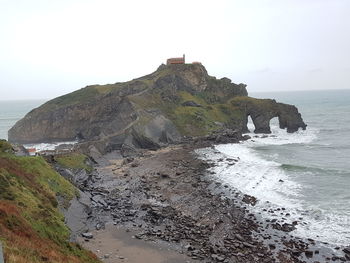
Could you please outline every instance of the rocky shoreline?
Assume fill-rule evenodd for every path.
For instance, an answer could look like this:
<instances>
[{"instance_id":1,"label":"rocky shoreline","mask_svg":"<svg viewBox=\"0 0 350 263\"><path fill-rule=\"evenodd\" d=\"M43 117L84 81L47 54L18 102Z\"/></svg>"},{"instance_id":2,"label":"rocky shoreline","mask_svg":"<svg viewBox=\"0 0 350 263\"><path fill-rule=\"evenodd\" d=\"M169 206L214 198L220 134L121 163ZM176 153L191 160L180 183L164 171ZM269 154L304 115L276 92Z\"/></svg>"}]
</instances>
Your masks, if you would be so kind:
<instances>
[{"instance_id":1,"label":"rocky shoreline","mask_svg":"<svg viewBox=\"0 0 350 263\"><path fill-rule=\"evenodd\" d=\"M77 240L85 247L95 250L91 243L96 240L97 233L105 228L115 228L130 234L134 240L155 244L168 244L171 250L186 257L188 262L340 262L350 260L350 256L345 248L343 253L339 247L338 253L313 240L304 240L294 237L288 233L296 227L292 224L264 220L249 211L248 206L254 205L256 200L253 196L244 195L233 189L216 181L206 169L216 164L202 161L194 151L199 148L210 147L215 143L237 142L237 137L224 136L208 137L161 149L156 151L144 151L135 156L124 157L118 152L113 152L95 160L93 172L71 171L55 165L57 170L76 184L81 191L79 200L73 202L74 209L65 210L66 220L73 233L72 238ZM104 262L119 262L120 255L113 257L113 252L101 256ZM224 159L230 166L240 160L232 159ZM170 262L184 262L184 258L178 258ZM132 262L122 256L122 262Z\"/></svg>"}]
</instances>

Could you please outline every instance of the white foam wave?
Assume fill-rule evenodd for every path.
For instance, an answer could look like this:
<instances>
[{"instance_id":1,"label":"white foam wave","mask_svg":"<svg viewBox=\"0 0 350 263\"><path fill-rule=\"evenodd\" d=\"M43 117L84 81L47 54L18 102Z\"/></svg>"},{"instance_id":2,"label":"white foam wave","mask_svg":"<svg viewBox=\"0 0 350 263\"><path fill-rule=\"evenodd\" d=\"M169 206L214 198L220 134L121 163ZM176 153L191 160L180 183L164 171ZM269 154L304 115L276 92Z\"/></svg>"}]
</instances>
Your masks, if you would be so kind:
<instances>
[{"instance_id":1,"label":"white foam wave","mask_svg":"<svg viewBox=\"0 0 350 263\"><path fill-rule=\"evenodd\" d=\"M247 133L252 138L246 142L249 143L254 142L254 145L275 145L296 144L308 144L316 139L319 132L319 130L314 128L309 128L305 130L299 130L294 133L287 133L286 129L281 129L275 125L271 125L271 134L259 135L252 133ZM254 125L248 123L248 129L253 132L254 129Z\"/></svg>"},{"instance_id":2,"label":"white foam wave","mask_svg":"<svg viewBox=\"0 0 350 263\"><path fill-rule=\"evenodd\" d=\"M254 139L255 134L251 134L252 139L239 144L216 145L214 149L208 148L197 151L204 159L216 162L216 166L210 168L214 173L214 178L237 189L243 193L255 196L259 200L255 207L250 207L253 211L258 212L265 218L284 218L285 222L291 223L295 220L300 222L293 234L300 237L310 238L336 245L346 245L350 243L350 216L346 214L342 214L338 211L326 211L314 206L306 201L303 195L307 186L296 182L291 174L283 168L281 164L275 161L265 159L255 148L257 146L280 145L291 144L308 144L317 139L318 130L312 128L305 131L300 131L291 135L275 126L272 129L273 137L260 136ZM233 165L229 165L230 161L226 158L240 159ZM269 211L283 207L285 210L272 213ZM279 158L271 158L276 161Z\"/></svg>"},{"instance_id":3,"label":"white foam wave","mask_svg":"<svg viewBox=\"0 0 350 263\"><path fill-rule=\"evenodd\" d=\"M65 144L69 144L73 145L77 143L77 141L66 141L68 142L64 142L46 143L32 144L28 144L22 145L26 148L35 148L37 152L38 151L53 150L54 150L59 146Z\"/></svg>"},{"instance_id":4,"label":"white foam wave","mask_svg":"<svg viewBox=\"0 0 350 263\"><path fill-rule=\"evenodd\" d=\"M252 211L260 213L265 219L279 219L284 218L284 222L291 223L294 221L300 221L293 233L293 234L300 237L310 238L335 245L348 245L350 241L350 219L349 215L336 213L331 213L315 207L311 207L302 197L301 190L306 187L293 181L277 162L264 160L251 148L243 144L228 144L224 145L217 145L214 150L209 148L196 151L204 159L216 162L217 165L209 170L215 171L214 178L241 191L242 193L252 195L258 198L258 203L253 207L249 207ZM234 158L240 160L234 165L229 165L230 161L226 161L225 158ZM271 210L276 211L271 214Z\"/></svg>"},{"instance_id":5,"label":"white foam wave","mask_svg":"<svg viewBox=\"0 0 350 263\"><path fill-rule=\"evenodd\" d=\"M279 163L262 159L253 149L248 147L243 144L228 144L224 145L218 145L214 148L228 157L239 157L239 161L234 166L228 166L225 162L211 169L219 176L219 178L244 193L255 196L260 200L264 202L268 201L277 205L292 207L296 207L295 197L297 197L301 186L290 180L284 171L280 167Z\"/></svg>"},{"instance_id":6,"label":"white foam wave","mask_svg":"<svg viewBox=\"0 0 350 263\"><path fill-rule=\"evenodd\" d=\"M340 212L332 212L323 210L316 208L313 209L309 207L307 208L309 209L301 211L291 211L294 219L302 213L303 223L292 232L297 236L314 239L323 242L327 242L330 244L347 246L350 242L350 219L349 215L338 213Z\"/></svg>"}]
</instances>

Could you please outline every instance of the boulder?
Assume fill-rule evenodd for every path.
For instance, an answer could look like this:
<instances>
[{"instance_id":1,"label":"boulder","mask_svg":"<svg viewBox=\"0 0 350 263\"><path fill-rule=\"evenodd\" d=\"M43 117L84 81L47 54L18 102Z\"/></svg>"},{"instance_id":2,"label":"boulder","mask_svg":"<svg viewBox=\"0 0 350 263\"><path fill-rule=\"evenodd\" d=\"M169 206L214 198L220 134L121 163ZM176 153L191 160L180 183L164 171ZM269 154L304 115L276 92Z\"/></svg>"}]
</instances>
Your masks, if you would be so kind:
<instances>
[{"instance_id":1,"label":"boulder","mask_svg":"<svg viewBox=\"0 0 350 263\"><path fill-rule=\"evenodd\" d=\"M93 238L93 234L89 232L84 232L86 233L82 233L82 237L86 238L87 239L92 239Z\"/></svg>"}]
</instances>

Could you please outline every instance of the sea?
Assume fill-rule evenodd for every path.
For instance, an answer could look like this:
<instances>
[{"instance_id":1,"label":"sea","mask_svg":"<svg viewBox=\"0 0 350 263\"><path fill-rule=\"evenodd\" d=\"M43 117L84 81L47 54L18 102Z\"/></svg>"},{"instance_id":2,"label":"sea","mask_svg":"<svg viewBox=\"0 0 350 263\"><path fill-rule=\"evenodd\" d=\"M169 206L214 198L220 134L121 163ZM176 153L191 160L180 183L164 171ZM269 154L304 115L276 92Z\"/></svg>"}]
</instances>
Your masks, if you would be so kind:
<instances>
[{"instance_id":1,"label":"sea","mask_svg":"<svg viewBox=\"0 0 350 263\"><path fill-rule=\"evenodd\" d=\"M290 134L278 128L278 118L271 119L272 134L266 136L249 133L251 139L239 144L216 145L214 150L209 148L198 152L204 159L217 161L216 166L211 168L216 179L238 190L242 193L254 196L258 199L258 203L250 209L266 219L273 219L281 216L291 223L295 220L299 222L292 235L304 238L310 238L322 242L326 242L332 246L348 246L350 242L350 90L322 90L310 91L251 93L250 96L258 98L273 98L280 102L296 105L302 115L304 122L308 125L306 130ZM235 165L231 166L224 162L219 162L226 157L240 159ZM250 131L254 130L253 122L249 120L248 127ZM271 210L278 210L280 207L280 214L271 213Z\"/></svg>"},{"instance_id":2,"label":"sea","mask_svg":"<svg viewBox=\"0 0 350 263\"><path fill-rule=\"evenodd\" d=\"M282 217L291 222L296 221L300 222L291 234L304 238L310 238L331 244L335 246L350 244L350 90L321 90L319 91L307 91L251 93L250 96L258 98L272 98L280 102L296 105L302 115L304 122L308 125L306 130L290 134L279 128L277 117L271 120L272 133L266 136L249 133L251 139L239 144L216 145L214 149L208 148L197 152L205 159L213 161L217 160L217 165L212 170L216 179L245 194L255 196L258 200L257 204L250 208L260 214L263 218L270 219L277 216ZM0 138L7 139L7 130L32 109L41 105L45 101L0 101ZM240 159L237 163L231 166L219 161L223 156ZM281 209L281 214L270 213L271 209ZM247 127L253 132L254 126L250 120Z\"/></svg>"}]
</instances>

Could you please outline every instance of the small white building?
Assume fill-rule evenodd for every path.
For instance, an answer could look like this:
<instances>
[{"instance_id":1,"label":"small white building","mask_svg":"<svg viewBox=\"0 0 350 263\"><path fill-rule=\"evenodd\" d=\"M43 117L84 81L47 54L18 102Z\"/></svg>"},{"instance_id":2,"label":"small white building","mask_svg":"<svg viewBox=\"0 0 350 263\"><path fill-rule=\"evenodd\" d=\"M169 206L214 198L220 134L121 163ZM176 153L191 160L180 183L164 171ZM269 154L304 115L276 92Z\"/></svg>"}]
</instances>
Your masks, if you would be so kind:
<instances>
[{"instance_id":1,"label":"small white building","mask_svg":"<svg viewBox=\"0 0 350 263\"><path fill-rule=\"evenodd\" d=\"M28 148L25 150L27 150L30 156L35 156L37 151L36 152L36 148Z\"/></svg>"}]
</instances>

